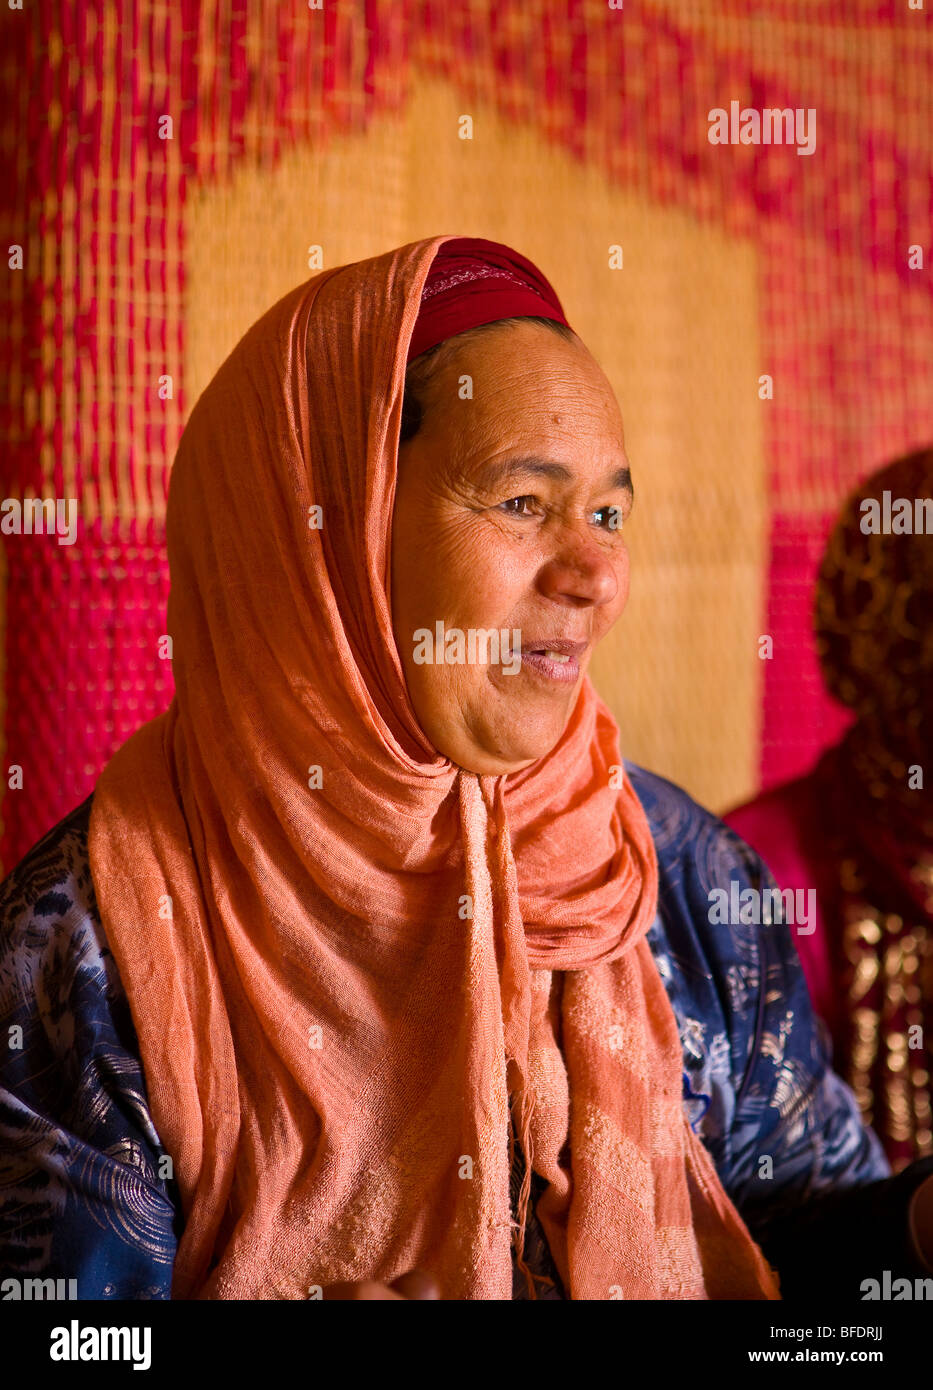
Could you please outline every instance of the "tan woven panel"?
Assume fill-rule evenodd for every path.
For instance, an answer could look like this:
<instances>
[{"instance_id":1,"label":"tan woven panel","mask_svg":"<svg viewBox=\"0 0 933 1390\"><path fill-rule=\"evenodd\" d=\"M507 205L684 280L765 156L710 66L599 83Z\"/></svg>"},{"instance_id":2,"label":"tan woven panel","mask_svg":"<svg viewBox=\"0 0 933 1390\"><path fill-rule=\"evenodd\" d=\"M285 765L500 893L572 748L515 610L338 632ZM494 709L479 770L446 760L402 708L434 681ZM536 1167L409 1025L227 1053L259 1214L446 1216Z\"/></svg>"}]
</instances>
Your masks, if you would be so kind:
<instances>
[{"instance_id":1,"label":"tan woven panel","mask_svg":"<svg viewBox=\"0 0 933 1390\"><path fill-rule=\"evenodd\" d=\"M723 808L756 788L761 668L758 652L766 561L764 469L758 375L756 264L753 247L672 208L652 207L546 143L532 130L507 127L488 110L465 109L443 82L422 82L402 117L376 121L368 132L285 154L276 169L241 168L227 186L200 189L187 204L186 393L191 404L240 336L269 305L308 274L308 246L322 246L325 266L344 263L423 236L444 233L487 236L510 243L537 261L556 286L571 322L604 367L622 406L638 497L630 532L634 584L629 609L594 659L594 680L621 725L624 753L675 779L712 808ZM473 117L474 139L458 139L458 118ZM612 244L622 246L623 270L607 268Z\"/></svg>"}]
</instances>

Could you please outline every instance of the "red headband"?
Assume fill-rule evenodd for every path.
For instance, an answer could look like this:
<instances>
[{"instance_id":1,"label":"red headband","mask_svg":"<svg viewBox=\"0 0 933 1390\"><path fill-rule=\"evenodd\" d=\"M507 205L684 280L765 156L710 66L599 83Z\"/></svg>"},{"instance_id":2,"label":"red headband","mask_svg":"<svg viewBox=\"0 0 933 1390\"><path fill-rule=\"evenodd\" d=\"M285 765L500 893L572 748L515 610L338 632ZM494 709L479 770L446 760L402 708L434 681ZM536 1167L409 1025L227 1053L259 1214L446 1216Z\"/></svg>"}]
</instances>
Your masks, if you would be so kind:
<instances>
[{"instance_id":1,"label":"red headband","mask_svg":"<svg viewBox=\"0 0 933 1390\"><path fill-rule=\"evenodd\" d=\"M470 328L511 316L536 316L549 318L569 326L556 293L548 281L531 261L504 244L480 238L457 238L444 243L438 250L423 289L420 308L409 346L407 362L446 339Z\"/></svg>"}]
</instances>

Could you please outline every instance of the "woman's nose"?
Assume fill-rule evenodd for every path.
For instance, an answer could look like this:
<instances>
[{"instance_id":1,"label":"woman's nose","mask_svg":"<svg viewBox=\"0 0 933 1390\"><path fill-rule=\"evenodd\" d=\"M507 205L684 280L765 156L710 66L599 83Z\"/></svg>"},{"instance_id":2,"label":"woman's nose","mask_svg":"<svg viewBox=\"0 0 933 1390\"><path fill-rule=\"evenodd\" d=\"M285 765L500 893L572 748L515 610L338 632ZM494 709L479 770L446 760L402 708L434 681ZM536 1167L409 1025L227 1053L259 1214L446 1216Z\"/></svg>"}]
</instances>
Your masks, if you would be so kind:
<instances>
[{"instance_id":1,"label":"woman's nose","mask_svg":"<svg viewBox=\"0 0 933 1390\"><path fill-rule=\"evenodd\" d=\"M581 526L563 527L539 573L538 587L546 597L577 604L598 606L612 602L616 598L628 572L628 556L623 544L617 541L612 553L608 553L605 541L592 535L582 522Z\"/></svg>"}]
</instances>

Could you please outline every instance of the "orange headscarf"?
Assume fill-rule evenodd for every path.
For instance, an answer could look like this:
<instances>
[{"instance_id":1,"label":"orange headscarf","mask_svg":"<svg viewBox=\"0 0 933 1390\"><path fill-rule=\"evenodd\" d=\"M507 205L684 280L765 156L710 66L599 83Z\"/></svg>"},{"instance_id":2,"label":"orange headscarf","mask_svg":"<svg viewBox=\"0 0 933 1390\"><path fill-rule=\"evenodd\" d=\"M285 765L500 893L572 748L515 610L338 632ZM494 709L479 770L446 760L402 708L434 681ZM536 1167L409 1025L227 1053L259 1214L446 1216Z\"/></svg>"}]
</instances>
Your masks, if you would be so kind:
<instances>
[{"instance_id":1,"label":"orange headscarf","mask_svg":"<svg viewBox=\"0 0 933 1390\"><path fill-rule=\"evenodd\" d=\"M174 1165L186 1221L174 1266L173 1297L303 1298L314 1285L365 1278L391 1279L417 1265L435 1274L445 1299L511 1297L510 1137L519 1132L531 1165L551 1183L537 1210L571 1298L777 1298L776 1282L683 1115L678 1027L645 937L657 909L657 862L647 820L628 780L617 788L618 728L586 679L562 738L549 755L514 777L479 776L452 765L426 742L409 700L390 618L390 538L407 348L434 253L450 237L434 237L318 275L282 298L241 340L194 407L173 466L167 524L176 697L165 714L142 727L107 764L95 792L90 831L92 881L137 1029L153 1120ZM527 1171L517 1226L523 1228L530 1176Z\"/></svg>"}]
</instances>

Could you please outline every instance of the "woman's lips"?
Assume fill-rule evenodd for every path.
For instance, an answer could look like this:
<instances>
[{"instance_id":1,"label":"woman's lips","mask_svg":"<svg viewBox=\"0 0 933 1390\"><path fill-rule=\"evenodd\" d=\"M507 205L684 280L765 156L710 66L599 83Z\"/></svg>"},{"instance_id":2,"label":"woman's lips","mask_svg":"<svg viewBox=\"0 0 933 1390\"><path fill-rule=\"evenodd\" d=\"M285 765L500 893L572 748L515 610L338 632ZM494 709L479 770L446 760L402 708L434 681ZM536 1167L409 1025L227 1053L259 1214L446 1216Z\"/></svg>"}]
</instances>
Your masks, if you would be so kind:
<instances>
[{"instance_id":1,"label":"woman's lips","mask_svg":"<svg viewBox=\"0 0 933 1390\"><path fill-rule=\"evenodd\" d=\"M559 658L538 652L523 652L521 658L522 670L529 670L549 680L564 683L574 683L579 676L580 668L577 659L571 656Z\"/></svg>"},{"instance_id":2,"label":"woman's lips","mask_svg":"<svg viewBox=\"0 0 933 1390\"><path fill-rule=\"evenodd\" d=\"M578 679L580 672L579 660L588 645L584 642L564 639L526 643L523 647L521 655L522 667L551 682L572 684Z\"/></svg>"}]
</instances>

